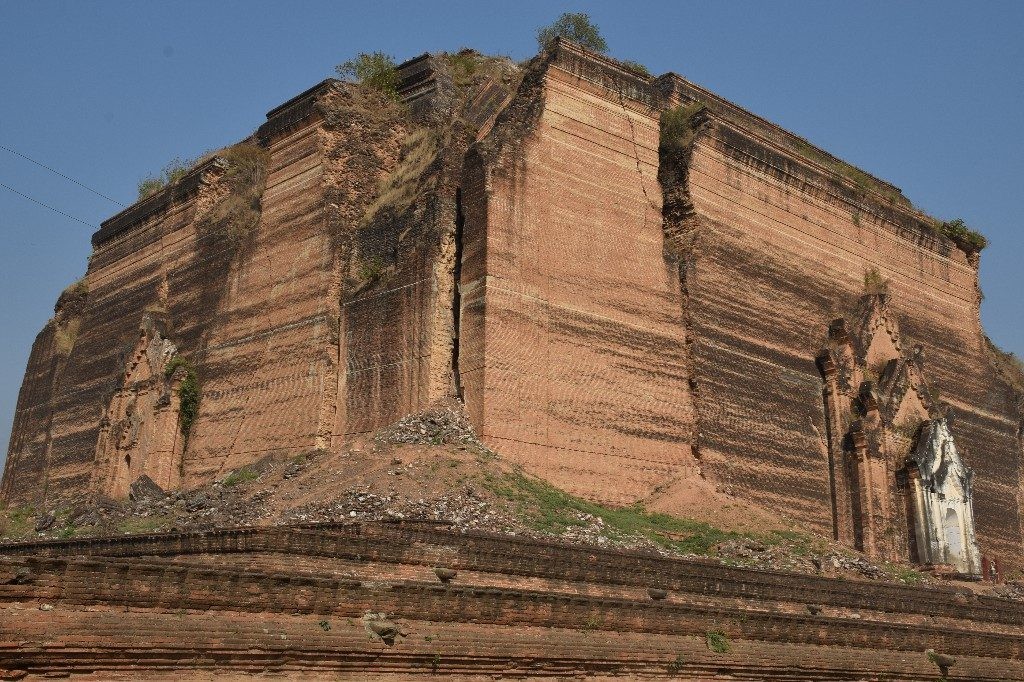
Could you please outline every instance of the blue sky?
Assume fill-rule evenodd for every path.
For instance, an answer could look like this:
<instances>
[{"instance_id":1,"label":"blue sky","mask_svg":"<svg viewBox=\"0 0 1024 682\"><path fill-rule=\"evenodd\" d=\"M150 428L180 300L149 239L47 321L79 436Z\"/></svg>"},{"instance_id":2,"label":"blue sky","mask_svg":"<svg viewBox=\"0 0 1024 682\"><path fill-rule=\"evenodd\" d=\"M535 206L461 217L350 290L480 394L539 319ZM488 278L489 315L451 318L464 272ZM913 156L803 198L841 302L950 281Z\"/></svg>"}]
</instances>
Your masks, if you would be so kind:
<instances>
[{"instance_id":1,"label":"blue sky","mask_svg":"<svg viewBox=\"0 0 1024 682\"><path fill-rule=\"evenodd\" d=\"M1024 2L576 2L526 1L310 2L22 2L0 0L0 144L32 157L127 205L134 199L138 180L176 157L193 157L244 137L264 120L264 113L332 73L333 66L359 52L382 50L402 60L426 51L453 50L466 46L523 60L536 52L535 31L564 11L586 11L600 27L614 56L644 63L656 74L672 70L807 138L835 154L899 186L921 209L941 218L962 217L992 241L982 258L983 321L991 337L1004 348L1024 356L1024 233L1021 229L1024 159ZM0 188L0 440L5 451L17 394L32 340L49 317L58 292L85 272L92 229ZM0 182L96 226L120 207L0 149Z\"/></svg>"}]
</instances>

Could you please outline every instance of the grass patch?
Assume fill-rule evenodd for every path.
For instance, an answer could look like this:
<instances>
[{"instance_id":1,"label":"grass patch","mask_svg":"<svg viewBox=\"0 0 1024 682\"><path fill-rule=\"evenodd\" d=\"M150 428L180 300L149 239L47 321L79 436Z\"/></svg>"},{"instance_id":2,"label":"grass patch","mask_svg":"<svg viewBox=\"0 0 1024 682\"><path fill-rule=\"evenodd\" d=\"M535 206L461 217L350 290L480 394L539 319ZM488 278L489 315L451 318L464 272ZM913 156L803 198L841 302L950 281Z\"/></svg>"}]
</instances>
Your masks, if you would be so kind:
<instances>
[{"instance_id":1,"label":"grass patch","mask_svg":"<svg viewBox=\"0 0 1024 682\"><path fill-rule=\"evenodd\" d=\"M920 572L914 569L893 564L885 564L881 567L897 580L907 585L918 585L924 583L924 575Z\"/></svg>"},{"instance_id":2,"label":"grass patch","mask_svg":"<svg viewBox=\"0 0 1024 682\"><path fill-rule=\"evenodd\" d=\"M710 554L715 545L727 540L751 536L719 529L709 524L659 513L648 512L640 505L618 508L612 508L575 497L541 480L516 472L499 480L492 478L485 483L494 493L515 503L526 524L539 531L557 535L574 526L587 525L584 515L600 518L609 536L616 539L645 538L660 546L689 554Z\"/></svg>"},{"instance_id":3,"label":"grass patch","mask_svg":"<svg viewBox=\"0 0 1024 682\"><path fill-rule=\"evenodd\" d=\"M980 233L968 227L962 219L958 218L953 220L944 222L938 225L937 230L939 233L949 238L967 253L976 253L981 251L988 246L987 238Z\"/></svg>"},{"instance_id":4,"label":"grass patch","mask_svg":"<svg viewBox=\"0 0 1024 682\"><path fill-rule=\"evenodd\" d=\"M724 633L715 631L717 632L708 632L706 635L706 640L708 649L713 652L719 654L724 654L730 652L730 645Z\"/></svg>"},{"instance_id":5,"label":"grass patch","mask_svg":"<svg viewBox=\"0 0 1024 682\"><path fill-rule=\"evenodd\" d=\"M19 538L28 534L33 528L32 520L36 512L34 507L27 505L14 507L4 510L0 519L0 534L13 538Z\"/></svg>"},{"instance_id":6,"label":"grass patch","mask_svg":"<svg viewBox=\"0 0 1024 682\"><path fill-rule=\"evenodd\" d=\"M259 473L250 467L242 467L229 474L223 481L224 487L233 487L237 485L253 481L259 478Z\"/></svg>"},{"instance_id":7,"label":"grass patch","mask_svg":"<svg viewBox=\"0 0 1024 682\"><path fill-rule=\"evenodd\" d=\"M667 665L667 672L673 675L681 672L685 664L685 659L682 654L678 654L676 658Z\"/></svg>"},{"instance_id":8,"label":"grass patch","mask_svg":"<svg viewBox=\"0 0 1024 682\"><path fill-rule=\"evenodd\" d=\"M818 553L822 553L828 550L827 544L821 539L802 532L790 530L775 530L765 535L763 539L769 544L776 545L785 545L789 553L796 556L806 557Z\"/></svg>"},{"instance_id":9,"label":"grass patch","mask_svg":"<svg viewBox=\"0 0 1024 682\"><path fill-rule=\"evenodd\" d=\"M373 282L381 278L385 270L385 265L383 260L380 256L375 256L359 263L357 275L360 281L367 282Z\"/></svg>"},{"instance_id":10,"label":"grass patch","mask_svg":"<svg viewBox=\"0 0 1024 682\"><path fill-rule=\"evenodd\" d=\"M864 291L868 294L884 294L888 292L889 286L889 280L883 276L877 268L871 268L865 272L863 280L864 282Z\"/></svg>"},{"instance_id":11,"label":"grass patch","mask_svg":"<svg viewBox=\"0 0 1024 682\"><path fill-rule=\"evenodd\" d=\"M152 195L184 177L195 164L196 159L187 159L175 158L166 165L159 174L148 176L139 181L138 188L138 199L140 200Z\"/></svg>"},{"instance_id":12,"label":"grass patch","mask_svg":"<svg viewBox=\"0 0 1024 682\"><path fill-rule=\"evenodd\" d=\"M62 323L58 324L54 334L54 346L58 355L66 356L70 355L72 349L77 339L81 325L81 318L76 316L69 319Z\"/></svg>"},{"instance_id":13,"label":"grass patch","mask_svg":"<svg viewBox=\"0 0 1024 682\"><path fill-rule=\"evenodd\" d=\"M473 50L464 48L457 53L447 56L452 73L453 80L456 85L462 87L469 84L477 70L480 56Z\"/></svg>"},{"instance_id":14,"label":"grass patch","mask_svg":"<svg viewBox=\"0 0 1024 682\"><path fill-rule=\"evenodd\" d=\"M132 517L123 520L117 524L116 528L118 533L125 534L146 534L159 532L167 521L164 517Z\"/></svg>"},{"instance_id":15,"label":"grass patch","mask_svg":"<svg viewBox=\"0 0 1024 682\"><path fill-rule=\"evenodd\" d=\"M61 293L60 298L74 298L87 296L89 289L88 284L85 277L83 277L66 287Z\"/></svg>"},{"instance_id":16,"label":"grass patch","mask_svg":"<svg viewBox=\"0 0 1024 682\"><path fill-rule=\"evenodd\" d=\"M62 539L68 539L72 538L76 536L78 532L78 528L73 525L67 525L57 533L57 538Z\"/></svg>"}]
</instances>

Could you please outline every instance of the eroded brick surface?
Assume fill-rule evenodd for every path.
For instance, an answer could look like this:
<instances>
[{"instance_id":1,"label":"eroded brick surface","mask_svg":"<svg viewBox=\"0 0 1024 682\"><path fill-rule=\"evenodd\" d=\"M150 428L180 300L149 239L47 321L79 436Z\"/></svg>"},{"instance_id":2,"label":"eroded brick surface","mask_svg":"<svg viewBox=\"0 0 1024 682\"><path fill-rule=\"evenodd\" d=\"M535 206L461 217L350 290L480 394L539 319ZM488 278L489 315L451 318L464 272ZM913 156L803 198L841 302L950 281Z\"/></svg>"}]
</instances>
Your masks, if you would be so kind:
<instances>
[{"instance_id":1,"label":"eroded brick surface","mask_svg":"<svg viewBox=\"0 0 1024 682\"><path fill-rule=\"evenodd\" d=\"M979 318L978 255L944 237L891 186L847 166L798 138L673 75L646 78L567 43L559 43L523 67L485 59L469 81L441 57L423 57L403 66L405 106L352 85L328 80L273 111L251 140L270 153L258 225L241 240L224 240L203 219L224 194L224 166L209 160L175 185L110 219L97 234L83 290L69 294L34 344L22 389L2 489L5 503L53 505L124 491L131 476L143 472L167 487L198 485L263 457L332 448L442 400L459 397L482 440L526 469L580 495L612 504L657 503L698 480L704 488L739 498L842 541L855 494L833 481L844 438L831 435L820 354L837 319L854 319L863 305L868 274L886 281L887 312L899 324L901 349L913 349L930 401L908 408L919 421L941 407L955 412L951 430L965 461L975 472L974 507L978 540L985 565L1020 567L1021 397L993 371ZM199 413L186 444L158 366L137 363L149 321L159 320L159 338L193 361L203 390ZM908 559L909 545L896 480L860 496L880 503L872 523L885 539L861 545L882 557ZM680 155L665 154L658 121L665 110L696 100L706 105ZM846 424L845 406L837 404L832 424ZM127 427L138 437L113 448Z\"/></svg>"},{"instance_id":2,"label":"eroded brick surface","mask_svg":"<svg viewBox=\"0 0 1024 682\"><path fill-rule=\"evenodd\" d=\"M588 550L590 561L580 561L580 547L524 540L510 544L497 536L456 534L420 526L356 524L43 543L7 548L0 560L0 646L4 667L33 675L77 673L105 679L178 670L224 674L464 675L643 677L670 675L685 679L932 679L938 670L923 652L928 647L957 658L949 679L1024 679L1020 663L1020 604L996 599L974 602L950 590L927 590L737 569L633 553ZM365 619L385 619L400 631L391 643L372 636ZM711 651L708 633L721 637L728 651ZM652 600L647 590L656 584L665 589L664 599ZM437 566L452 568L448 584L437 580ZM324 559L348 556L341 564Z\"/></svg>"}]
</instances>

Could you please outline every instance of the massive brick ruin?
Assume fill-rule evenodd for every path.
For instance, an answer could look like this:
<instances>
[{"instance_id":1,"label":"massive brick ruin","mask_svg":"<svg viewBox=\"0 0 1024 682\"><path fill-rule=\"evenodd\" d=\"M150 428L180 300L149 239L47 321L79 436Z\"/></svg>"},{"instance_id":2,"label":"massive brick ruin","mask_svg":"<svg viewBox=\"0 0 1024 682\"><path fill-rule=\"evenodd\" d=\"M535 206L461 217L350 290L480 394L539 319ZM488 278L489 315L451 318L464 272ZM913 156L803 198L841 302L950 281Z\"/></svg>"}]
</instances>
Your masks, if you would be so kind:
<instances>
[{"instance_id":1,"label":"massive brick ruin","mask_svg":"<svg viewBox=\"0 0 1024 682\"><path fill-rule=\"evenodd\" d=\"M265 151L265 174L256 190L235 183L230 152L211 156L179 181L102 223L84 281L63 296L32 350L19 400L0 497L7 504L71 502L120 495L143 473L164 488L193 487L259 458L333 447L446 399L460 399L483 441L530 471L576 494L613 504L655 503L695 477L882 559L950 564L962 573L991 575L1021 567L1021 396L993 370L979 316L978 249L970 240L945 236L892 186L672 73L654 79L561 40L523 67L473 54L424 56L401 65L400 102L354 84L329 79L276 108L245 145ZM192 379L202 387L198 413L184 429L181 384ZM244 210L257 211L254 226L236 218Z\"/></svg>"}]
</instances>

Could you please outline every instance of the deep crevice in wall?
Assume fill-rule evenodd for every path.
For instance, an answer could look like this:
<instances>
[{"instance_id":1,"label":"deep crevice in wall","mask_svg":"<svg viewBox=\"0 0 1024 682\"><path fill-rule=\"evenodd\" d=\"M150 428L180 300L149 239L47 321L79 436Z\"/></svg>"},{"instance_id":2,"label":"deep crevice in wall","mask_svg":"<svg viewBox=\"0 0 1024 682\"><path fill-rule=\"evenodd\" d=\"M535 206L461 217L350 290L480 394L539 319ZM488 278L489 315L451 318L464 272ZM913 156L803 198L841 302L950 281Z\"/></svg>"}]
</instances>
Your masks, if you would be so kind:
<instances>
[{"instance_id":1,"label":"deep crevice in wall","mask_svg":"<svg viewBox=\"0 0 1024 682\"><path fill-rule=\"evenodd\" d=\"M464 393L461 379L459 361L460 341L461 303L461 275L463 248L464 213L463 209L461 188L456 188L455 249L453 275L454 282L452 298L452 356L451 365L453 377L455 396L460 402L464 402Z\"/></svg>"},{"instance_id":2,"label":"deep crevice in wall","mask_svg":"<svg viewBox=\"0 0 1024 682\"><path fill-rule=\"evenodd\" d=\"M695 257L698 222L688 188L689 168L693 145L705 120L694 111L685 117L685 139L680 136L679 126L666 125L666 121L672 121L671 111L662 113L659 153L658 179L662 189L662 224L665 243L665 262L674 266L677 272L684 329L684 356L688 371L689 390L692 403L694 425L691 437L694 458L699 462L701 458L699 399L699 387L696 378L696 366L693 348L694 338L693 324L690 307L690 294Z\"/></svg>"}]
</instances>

